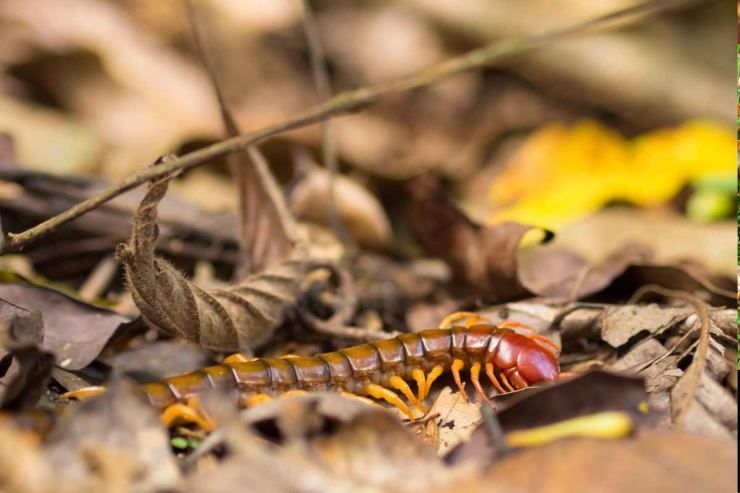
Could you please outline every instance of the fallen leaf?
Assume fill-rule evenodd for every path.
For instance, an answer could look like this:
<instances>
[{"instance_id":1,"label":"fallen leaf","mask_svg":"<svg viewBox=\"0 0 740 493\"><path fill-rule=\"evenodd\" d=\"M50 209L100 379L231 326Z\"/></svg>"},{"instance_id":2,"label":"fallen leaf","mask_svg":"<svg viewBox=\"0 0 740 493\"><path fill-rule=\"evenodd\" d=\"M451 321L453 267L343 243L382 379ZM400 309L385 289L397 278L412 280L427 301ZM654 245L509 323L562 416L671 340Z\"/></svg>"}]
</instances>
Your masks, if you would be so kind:
<instances>
[{"instance_id":1,"label":"fallen leaf","mask_svg":"<svg viewBox=\"0 0 740 493\"><path fill-rule=\"evenodd\" d=\"M122 472L127 476L133 490L140 491L159 491L172 487L179 478L180 474L170 450L169 440L156 412L135 388L123 381L115 381L110 384L107 392L97 398L73 404L74 408L67 415L63 416L48 438L48 457L60 476L73 483L84 484L92 480L89 452L99 450L119 452L120 467L127 466Z\"/></svg>"},{"instance_id":2,"label":"fallen leaf","mask_svg":"<svg viewBox=\"0 0 740 493\"><path fill-rule=\"evenodd\" d=\"M631 305L608 308L602 313L601 338L615 348L621 347L637 334L644 331L654 335L658 335L684 320L696 310L692 307L668 307L655 304L641 305L638 309Z\"/></svg>"},{"instance_id":3,"label":"fallen leaf","mask_svg":"<svg viewBox=\"0 0 740 493\"><path fill-rule=\"evenodd\" d=\"M559 441L508 456L495 463L489 474L477 480L478 489L471 485L470 491L486 491L484 485L492 483L518 491L555 493L577 491L624 492L649 492L662 491L694 493L700 491L736 491L736 475L726 473L733 469L737 459L735 444L731 441L676 432L645 432L632 439L622 440L601 440L578 438ZM460 489L469 490L461 484Z\"/></svg>"},{"instance_id":4,"label":"fallen leaf","mask_svg":"<svg viewBox=\"0 0 740 493\"><path fill-rule=\"evenodd\" d=\"M594 121L585 121L568 128L558 124L548 126L532 134L491 186L490 196L495 206L506 208L493 214L496 221L518 221L550 227L556 227L594 212L612 201L626 201L643 206L655 206L666 202L677 194L682 187L695 179L720 173L732 175L736 168L734 159L730 159L734 138L730 129L713 123L698 121L686 123L674 129L663 129L644 134L629 142L616 133Z\"/></svg>"},{"instance_id":5,"label":"fallen leaf","mask_svg":"<svg viewBox=\"0 0 740 493\"><path fill-rule=\"evenodd\" d=\"M75 370L85 367L97 357L118 327L129 320L109 310L91 304L87 304L54 290L26 283L0 284L0 297L28 310L40 312L44 319L44 331L42 348L55 356L57 365L68 370ZM0 303L0 318L22 311L6 303Z\"/></svg>"},{"instance_id":6,"label":"fallen leaf","mask_svg":"<svg viewBox=\"0 0 740 493\"><path fill-rule=\"evenodd\" d=\"M463 400L462 395L458 392L453 392L450 387L445 387L439 394L434 402L427 412L426 416L437 416L433 419L423 420L419 432L425 440L433 445L439 456L444 456L451 450L460 444L467 441L481 422L480 403Z\"/></svg>"},{"instance_id":7,"label":"fallen leaf","mask_svg":"<svg viewBox=\"0 0 740 493\"><path fill-rule=\"evenodd\" d=\"M528 292L518 279L517 256L524 235L537 228L517 223L505 223L489 227L480 226L472 221L457 208L443 190L441 185L433 175L425 174L415 178L406 185L411 197L410 218L412 226L420 242L428 253L444 259L450 266L455 277L491 301L504 300L525 296ZM544 241L548 241L552 234L546 231Z\"/></svg>"}]
</instances>

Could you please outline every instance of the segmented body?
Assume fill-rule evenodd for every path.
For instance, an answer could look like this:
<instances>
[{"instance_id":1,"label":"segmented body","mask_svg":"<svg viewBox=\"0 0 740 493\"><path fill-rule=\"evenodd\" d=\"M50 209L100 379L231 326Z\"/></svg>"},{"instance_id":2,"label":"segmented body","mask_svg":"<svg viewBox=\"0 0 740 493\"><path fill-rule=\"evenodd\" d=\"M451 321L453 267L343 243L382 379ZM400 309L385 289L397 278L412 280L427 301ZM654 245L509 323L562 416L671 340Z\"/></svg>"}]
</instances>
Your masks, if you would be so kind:
<instances>
[{"instance_id":1,"label":"segmented body","mask_svg":"<svg viewBox=\"0 0 740 493\"><path fill-rule=\"evenodd\" d=\"M507 390L522 388L541 380L556 378L559 371L556 358L551 350L539 344L533 335L526 335L490 324L480 324L469 327L455 327L404 334L391 339L376 341L310 357L262 358L213 366L143 386L143 390L153 404L162 409L196 395L206 389L214 387L235 388L245 397L258 394L273 395L292 390L337 390L376 397L370 390L379 387L399 389L398 378L419 383L419 371L440 373L453 371L459 384L459 369L469 367L475 386L479 390L478 373L484 364L493 374L486 372L500 391L504 389L495 381L497 376L506 383ZM419 390L419 397L422 401L427 393Z\"/></svg>"}]
</instances>

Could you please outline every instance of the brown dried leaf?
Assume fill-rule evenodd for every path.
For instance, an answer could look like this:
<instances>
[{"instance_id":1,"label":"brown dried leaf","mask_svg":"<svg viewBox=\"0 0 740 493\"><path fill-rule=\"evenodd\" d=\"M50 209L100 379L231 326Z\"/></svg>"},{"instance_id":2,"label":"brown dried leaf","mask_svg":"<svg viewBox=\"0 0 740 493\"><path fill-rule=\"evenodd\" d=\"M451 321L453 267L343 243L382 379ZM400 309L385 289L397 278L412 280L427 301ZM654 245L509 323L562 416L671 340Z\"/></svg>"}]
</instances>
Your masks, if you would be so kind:
<instances>
[{"instance_id":1,"label":"brown dried leaf","mask_svg":"<svg viewBox=\"0 0 740 493\"><path fill-rule=\"evenodd\" d=\"M691 307L668 307L655 304L650 304L637 307L633 305L620 306L608 308L602 313L601 338L613 347L617 348L625 344L634 336L643 331L647 331L651 334L657 335L679 323L696 311Z\"/></svg>"},{"instance_id":2,"label":"brown dried leaf","mask_svg":"<svg viewBox=\"0 0 740 493\"><path fill-rule=\"evenodd\" d=\"M260 272L289 256L293 249L295 237L295 221L289 210L285 199L263 155L256 146L249 146L246 151L228 154L227 159L237 188L240 222L240 243L245 255L242 272L250 273ZM238 136L241 132L225 98L205 41L197 19L196 10L192 2L185 2L188 9L189 19L196 43L217 99L223 122L229 137Z\"/></svg>"},{"instance_id":3,"label":"brown dried leaf","mask_svg":"<svg viewBox=\"0 0 740 493\"><path fill-rule=\"evenodd\" d=\"M168 438L154 409L142 397L138 390L125 382L119 381L110 385L108 391L100 397L77 404L73 412L61 418L48 440L48 457L60 476L69 482L90 486L95 479L95 453L109 455L115 452L119 456L116 464L110 465L120 480L125 480L129 489L137 491L159 491L172 487L180 475L170 449Z\"/></svg>"},{"instance_id":4,"label":"brown dried leaf","mask_svg":"<svg viewBox=\"0 0 740 493\"><path fill-rule=\"evenodd\" d=\"M434 435L437 439L435 448L438 456L443 456L456 446L469 440L473 432L481 422L481 404L477 402L464 401L460 392L453 392L450 387L444 387L427 413L427 416L440 416L431 421L436 428Z\"/></svg>"},{"instance_id":5,"label":"brown dried leaf","mask_svg":"<svg viewBox=\"0 0 740 493\"><path fill-rule=\"evenodd\" d=\"M511 455L496 463L490 473L476 482L477 489L471 486L470 491L486 491L485 485L493 483L516 491L558 493L581 491L652 493L658 491L677 493L693 493L701 491L737 491L736 474L727 472L735 470L738 459L734 442L708 437L675 432L667 433L649 432L627 440L601 440L579 438L559 441Z\"/></svg>"},{"instance_id":6,"label":"brown dried leaf","mask_svg":"<svg viewBox=\"0 0 740 493\"><path fill-rule=\"evenodd\" d=\"M530 293L520 282L517 269L517 257L521 240L533 227L516 223L504 223L490 227L484 227L472 221L454 205L442 188L438 180L431 174L423 174L408 182L408 189L411 196L410 221L420 242L426 251L432 255L442 258L451 266L453 273L458 279L490 300L506 300L524 296ZM551 236L546 231L546 241Z\"/></svg>"},{"instance_id":7,"label":"brown dried leaf","mask_svg":"<svg viewBox=\"0 0 740 493\"><path fill-rule=\"evenodd\" d=\"M55 355L57 364L66 369L73 370L85 367L97 357L118 327L129 319L103 308L82 302L52 289L23 283L0 284L0 298L11 302L28 310L40 312L44 318L43 349ZM0 317L23 312L6 303L0 303Z\"/></svg>"},{"instance_id":8,"label":"brown dried leaf","mask_svg":"<svg viewBox=\"0 0 740 493\"><path fill-rule=\"evenodd\" d=\"M23 410L31 408L37 403L48 382L54 363L54 356L40 348L43 338L43 323L40 313L35 312L15 315L0 320L0 408L4 410Z\"/></svg>"},{"instance_id":9,"label":"brown dried leaf","mask_svg":"<svg viewBox=\"0 0 740 493\"><path fill-rule=\"evenodd\" d=\"M238 285L225 289L203 289L187 279L170 263L154 255L158 229L156 221L158 203L165 195L170 177L166 177L151 184L135 216L132 237L127 245L119 245L117 256L124 266L132 295L145 321L167 335L177 335L211 349L222 351L239 351L248 352L268 341L282 320L285 310L296 305L301 281L306 273L327 263L296 259L288 259L256 275L250 276Z\"/></svg>"}]
</instances>

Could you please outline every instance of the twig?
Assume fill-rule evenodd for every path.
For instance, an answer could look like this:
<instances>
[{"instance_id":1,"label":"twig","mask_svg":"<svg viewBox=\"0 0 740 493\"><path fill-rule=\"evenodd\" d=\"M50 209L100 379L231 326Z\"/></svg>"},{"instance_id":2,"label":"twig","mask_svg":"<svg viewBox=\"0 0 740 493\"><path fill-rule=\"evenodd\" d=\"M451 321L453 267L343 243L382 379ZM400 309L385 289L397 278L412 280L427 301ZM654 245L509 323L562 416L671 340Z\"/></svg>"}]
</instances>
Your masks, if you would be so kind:
<instances>
[{"instance_id":1,"label":"twig","mask_svg":"<svg viewBox=\"0 0 740 493\"><path fill-rule=\"evenodd\" d=\"M83 299L89 301L93 301L101 295L107 289L118 270L118 265L113 255L109 254L102 258L82 285L79 290L79 296Z\"/></svg>"},{"instance_id":2,"label":"twig","mask_svg":"<svg viewBox=\"0 0 740 493\"><path fill-rule=\"evenodd\" d=\"M325 57L316 21L309 0L302 0L303 14L303 23L309 49L312 73L317 92L319 104L331 99L332 91L331 85L327 70ZM328 200L327 209L329 222L337 237L343 245L348 246L350 238L338 213L336 202L335 184L338 171L338 164L336 152L336 143L329 118L320 122L323 160L329 171L328 194Z\"/></svg>"},{"instance_id":3,"label":"twig","mask_svg":"<svg viewBox=\"0 0 740 493\"><path fill-rule=\"evenodd\" d=\"M489 438L496 457L498 459L508 454L512 451L506 442L506 438L495 411L491 406L483 405L481 408L481 412L485 429Z\"/></svg>"},{"instance_id":4,"label":"twig","mask_svg":"<svg viewBox=\"0 0 740 493\"><path fill-rule=\"evenodd\" d=\"M637 5L544 34L500 40L402 78L372 86L365 87L340 93L325 103L316 106L303 113L281 122L252 132L230 138L184 155L158 167L146 168L129 176L118 184L114 185L61 213L21 233L8 233L0 254L20 250L29 243L49 233L60 226L92 210L116 196L146 182L179 170L188 170L221 156L243 149L273 136L319 122L330 117L355 112L375 103L383 97L427 86L452 75L487 65L504 57L542 46L576 34L612 27L618 22L620 26L655 15L660 12L685 6L696 1L649 0Z\"/></svg>"}]
</instances>

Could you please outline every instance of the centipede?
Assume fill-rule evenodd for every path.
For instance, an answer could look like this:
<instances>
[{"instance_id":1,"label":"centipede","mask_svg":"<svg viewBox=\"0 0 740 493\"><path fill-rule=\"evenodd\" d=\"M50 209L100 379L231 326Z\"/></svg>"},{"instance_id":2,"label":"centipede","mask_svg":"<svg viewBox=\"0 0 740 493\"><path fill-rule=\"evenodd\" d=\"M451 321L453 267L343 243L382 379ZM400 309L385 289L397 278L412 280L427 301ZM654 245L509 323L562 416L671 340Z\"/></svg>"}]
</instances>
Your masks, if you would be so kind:
<instances>
[{"instance_id":1,"label":"centipede","mask_svg":"<svg viewBox=\"0 0 740 493\"><path fill-rule=\"evenodd\" d=\"M468 371L470 380L477 394L490 403L481 381L483 373L499 393L507 393L559 378L558 345L540 334L515 330L528 327L514 322L493 324L476 314L459 312L447 318L438 328L400 335L312 356L289 355L278 358L247 358L238 354L226 358L222 364L211 366L141 386L141 390L151 403L162 411L162 421L166 426L178 421L194 422L206 428L211 426L192 402L207 389L220 388L238 390L240 404L248 407L284 394L321 390L331 390L357 397L383 400L399 409L410 419L415 419L411 407L424 411L424 403L434 382L443 374L451 373L463 399L468 400L461 372ZM460 319L467 319L461 326L454 323ZM415 384L416 393L408 383Z\"/></svg>"}]
</instances>

